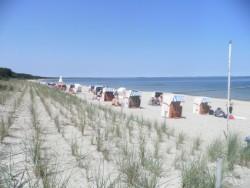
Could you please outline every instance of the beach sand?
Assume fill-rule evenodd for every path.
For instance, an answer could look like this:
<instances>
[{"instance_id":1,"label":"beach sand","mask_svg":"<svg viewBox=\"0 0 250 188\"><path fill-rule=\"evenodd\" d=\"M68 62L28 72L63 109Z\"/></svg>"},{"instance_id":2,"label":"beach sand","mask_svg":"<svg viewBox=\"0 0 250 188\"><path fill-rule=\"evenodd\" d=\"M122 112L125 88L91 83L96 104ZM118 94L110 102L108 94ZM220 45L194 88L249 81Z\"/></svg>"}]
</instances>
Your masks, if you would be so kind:
<instances>
[{"instance_id":1,"label":"beach sand","mask_svg":"<svg viewBox=\"0 0 250 188\"><path fill-rule=\"evenodd\" d=\"M136 115L142 117L146 120L148 119L154 121L162 122L166 121L167 125L174 128L178 131L186 134L191 137L195 137L200 136L208 144L212 139L217 138L223 136L227 131L227 118L219 118L212 115L202 115L193 113L193 101L196 96L192 96L184 95L185 101L183 104L183 118L176 119L172 119L166 118L161 117L161 106L154 106L147 104L154 92L142 92L141 103L141 108L127 108L117 107L113 106L112 109L121 110L126 113ZM229 120L229 125L228 130L231 132L235 132L239 134L243 139L250 134L250 101L246 101L232 100L233 106L233 115L240 117L244 117L244 119ZM94 103L111 106L111 102L105 102L93 100L93 94L88 92L88 86L83 86L82 93L76 95ZM219 106L225 113L227 110L227 100L223 99L211 98L211 106L214 110Z\"/></svg>"},{"instance_id":2,"label":"beach sand","mask_svg":"<svg viewBox=\"0 0 250 188\"><path fill-rule=\"evenodd\" d=\"M226 119L207 115L200 115L192 113L193 102L194 96L185 96L185 101L183 105L183 118L177 119L167 119L161 117L161 107L148 105L152 92L142 92L142 101L141 108L135 109L131 109L112 106L110 102L104 102L93 100L93 94L88 91L88 86L83 86L82 92L75 95L91 103L103 105L115 110L124 112L129 115L141 117L147 120L162 122L166 121L169 133L170 135L170 130L175 130L170 136L163 132L160 139L158 130L163 130L151 123L151 128L147 126L141 126L138 122L134 121L128 126L126 122L116 121L105 120L104 116L94 115L88 122L83 133L81 129L81 125L79 117L86 112L80 108L80 100L76 103L67 103L66 98L74 97L67 95L57 98L62 93L53 89L42 87L36 84L32 85L26 83L27 87L21 88L21 92L16 92L4 105L0 105L0 112L1 116L7 122L9 116L13 119L7 135L0 144L0 151L3 152L0 156L0 163L4 165L11 166L14 174L25 169L29 172L24 174L23 180L29 180L31 177L31 184L39 180L37 187L43 187L41 177L37 177L35 173L32 157L32 152L27 148L31 147L34 142L33 138L37 135L37 130L43 130L40 134L41 138L42 154L46 160L47 166L56 172L53 180L59 185L61 181L70 178L66 187L73 188L97 187L93 178L102 178L103 180L114 179L119 175L123 175L119 169L118 161L121 159L124 144L131 150L136 151L141 145L141 137L145 135L147 156L152 154L154 160L157 155L162 162L163 176L158 178L159 187L163 188L168 187L174 188L181 187L181 166L183 161L190 162L193 157L205 154L208 143L217 138L224 138L224 132L227 131ZM238 133L243 140L250 132L250 102L233 100L234 110L234 115L247 118L244 120L230 120L230 131ZM250 184L250 169L245 166L241 166L237 164L232 172L226 178L226 182L230 183L228 187L247 188ZM226 100L222 99L211 99L211 105L213 109L220 107L226 112ZM192 151L194 140L197 136L201 138L201 144L199 149ZM98 149L97 144L98 130L101 130L101 134L105 137L102 141L102 148ZM40 129L35 129L31 107L34 106L37 122ZM185 141L177 146L179 133L185 134ZM20 104L15 106L15 99L20 98ZM100 108L95 107L97 114L102 114ZM13 155L12 161L9 161L8 155ZM76 150L74 154L72 150L74 145ZM216 165L212 161L209 165Z\"/></svg>"}]
</instances>

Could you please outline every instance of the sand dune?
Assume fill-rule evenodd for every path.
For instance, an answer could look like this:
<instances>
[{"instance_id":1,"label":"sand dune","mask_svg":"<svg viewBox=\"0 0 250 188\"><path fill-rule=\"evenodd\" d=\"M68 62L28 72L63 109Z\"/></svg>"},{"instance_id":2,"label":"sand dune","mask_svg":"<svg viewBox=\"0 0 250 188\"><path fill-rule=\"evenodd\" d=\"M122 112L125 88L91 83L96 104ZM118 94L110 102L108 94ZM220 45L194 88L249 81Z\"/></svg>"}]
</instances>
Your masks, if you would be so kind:
<instances>
[{"instance_id":1,"label":"sand dune","mask_svg":"<svg viewBox=\"0 0 250 188\"><path fill-rule=\"evenodd\" d=\"M93 96L87 91L87 87L83 87L83 92L75 96L34 83L24 82L19 88L12 91L7 91L7 94L13 93L12 97L6 98L5 103L1 104L0 113L3 120L1 125L0 162L0 187L10 187L16 184L24 184L24 187L67 187L71 188L82 187L161 187L183 187L184 183L192 182L192 179L184 179L184 177L193 177L198 178L208 187L213 186L213 175L215 171L215 162L207 152L207 146L217 138L225 139L223 133L226 129L226 120L206 115L196 115L192 113L193 96L185 96L183 119L166 119L167 124L159 123L165 121L160 115L161 107L148 105L148 101L151 96L151 92L142 92L142 109L129 109L111 106L110 102L103 102L92 100ZM222 183L228 187L249 187L250 172L248 159L241 160L242 151L235 148L238 153L229 155L223 141L223 152L225 164L229 169L229 164L233 164L233 168L226 171ZM235 115L247 117L245 120L230 120L230 131L240 133L240 143L244 144L243 138L250 132L249 123L249 102L239 101L234 101ZM212 108L221 107L225 109L226 101L221 99L212 99ZM205 166L201 166L193 175L189 168L190 164L202 165L201 157L205 162ZM230 159L231 155L238 158ZM11 170L6 173L6 168ZM2 131L5 126L6 132ZM215 149L221 147L216 145Z\"/></svg>"}]
</instances>

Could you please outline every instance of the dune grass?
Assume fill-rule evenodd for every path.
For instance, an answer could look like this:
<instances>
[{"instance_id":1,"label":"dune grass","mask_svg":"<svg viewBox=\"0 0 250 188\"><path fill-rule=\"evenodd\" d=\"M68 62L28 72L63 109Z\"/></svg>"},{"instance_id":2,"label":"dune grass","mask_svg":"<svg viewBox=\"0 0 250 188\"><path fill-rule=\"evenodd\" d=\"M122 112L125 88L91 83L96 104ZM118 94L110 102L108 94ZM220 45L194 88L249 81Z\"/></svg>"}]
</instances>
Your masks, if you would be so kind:
<instances>
[{"instance_id":1,"label":"dune grass","mask_svg":"<svg viewBox=\"0 0 250 188\"><path fill-rule=\"evenodd\" d=\"M200 158L184 165L181 170L182 183L182 187L185 188L214 188L215 186L215 176L213 172L208 167L207 161L204 159Z\"/></svg>"},{"instance_id":2,"label":"dune grass","mask_svg":"<svg viewBox=\"0 0 250 188\"><path fill-rule=\"evenodd\" d=\"M13 170L14 164L13 165L10 157L9 161L10 160L8 165L6 164L0 159L0 187L3 188L9 188L11 187L16 188L23 187L29 185L28 187L32 188L30 181L30 179L25 179L24 176L26 173L26 171L24 170L21 172L16 172Z\"/></svg>"},{"instance_id":3,"label":"dune grass","mask_svg":"<svg viewBox=\"0 0 250 188\"><path fill-rule=\"evenodd\" d=\"M0 126L0 140L2 144L4 137L8 136L9 132L8 134L8 127L4 121L5 120L1 119Z\"/></svg>"},{"instance_id":4,"label":"dune grass","mask_svg":"<svg viewBox=\"0 0 250 188\"><path fill-rule=\"evenodd\" d=\"M225 155L225 151L226 153L225 149L226 149L224 144L222 140L220 139L215 139L215 140L211 142L207 149L207 153L209 158L212 162L214 162L219 158L223 158Z\"/></svg>"},{"instance_id":5,"label":"dune grass","mask_svg":"<svg viewBox=\"0 0 250 188\"><path fill-rule=\"evenodd\" d=\"M7 87L7 90L12 92L13 91L15 90L16 92L19 88L21 93L18 95L12 103L12 109L10 109L9 113L8 113L6 118L2 117L1 116L0 125L0 142L2 143L4 138L7 136L9 136L9 130L12 125L14 121L14 119L15 113L17 109L20 105L27 88L25 85L22 89L17 86L16 83L12 85L11 83L7 84L6 83L6 88L4 87L5 90ZM11 96L10 93L6 93L10 96ZM8 88L12 88L13 89L8 89ZM2 95L0 92L0 96ZM0 84L1 86L1 81ZM13 93L12 96L14 95Z\"/></svg>"},{"instance_id":6,"label":"dune grass","mask_svg":"<svg viewBox=\"0 0 250 188\"><path fill-rule=\"evenodd\" d=\"M228 166L229 170L233 170L236 163L239 163L241 146L241 142L238 134L229 134L226 141L226 150L227 148L226 157L228 164Z\"/></svg>"},{"instance_id":7,"label":"dune grass","mask_svg":"<svg viewBox=\"0 0 250 188\"><path fill-rule=\"evenodd\" d=\"M244 166L246 166L250 168L250 146L243 146L240 151L240 164Z\"/></svg>"},{"instance_id":8,"label":"dune grass","mask_svg":"<svg viewBox=\"0 0 250 188\"><path fill-rule=\"evenodd\" d=\"M250 151L249 147L243 145L242 141L237 133L231 133L224 139L216 139L208 146L207 151L208 159L213 162L215 162L218 158L222 158L224 159L227 170L231 171L233 170L235 165L238 165L249 166L250 158Z\"/></svg>"},{"instance_id":9,"label":"dune grass","mask_svg":"<svg viewBox=\"0 0 250 188\"><path fill-rule=\"evenodd\" d=\"M186 135L182 132L180 132L177 137L176 140L176 149L179 149L182 144L184 144L185 138L186 140Z\"/></svg>"},{"instance_id":10,"label":"dune grass","mask_svg":"<svg viewBox=\"0 0 250 188\"><path fill-rule=\"evenodd\" d=\"M200 150L200 149L202 142L201 138L200 137L196 137L193 141L193 149L196 150Z\"/></svg>"},{"instance_id":11,"label":"dune grass","mask_svg":"<svg viewBox=\"0 0 250 188\"><path fill-rule=\"evenodd\" d=\"M139 183L139 178L141 173L140 170L140 163L136 158L134 153L129 153L128 155L120 159L118 163L118 167L121 175L121 181L125 183L128 187L136 187Z\"/></svg>"},{"instance_id":12,"label":"dune grass","mask_svg":"<svg viewBox=\"0 0 250 188\"><path fill-rule=\"evenodd\" d=\"M41 179L42 185L45 188L66 188L70 177L60 177L60 175L57 170L57 167L56 162L52 161L52 156L48 155L44 146L44 140L46 136L43 129L44 129L38 120L38 114L36 110L36 101L35 99L37 95L36 88L30 87L30 91L31 103L30 109L32 120L33 133L32 138L30 144L30 146L28 146L28 150L33 162L34 169L34 173L37 178L37 179ZM50 110L49 105L46 111L50 113ZM41 96L38 97L41 99ZM44 100L44 104L46 104L45 102ZM59 124L59 119L58 122Z\"/></svg>"},{"instance_id":13,"label":"dune grass","mask_svg":"<svg viewBox=\"0 0 250 188\"><path fill-rule=\"evenodd\" d=\"M235 164L247 164L248 158L248 150L239 150L240 155L234 156L235 150L239 146L237 140L233 137L226 141L222 141L218 140L211 143L205 153L201 148L202 142L200 136L190 141L193 152L192 158L189 158L189 153L184 149L189 143L186 135L182 132L175 134L175 129L167 127L165 123L160 124L152 122L136 116L129 116L120 111L113 110L108 107L89 103L74 96L69 95L59 91L48 89L42 86L38 86L38 91L49 100L56 101L58 107L64 108L58 110L58 114L64 115L66 119L70 119L72 124L77 128L83 137L89 139L91 145L96 151L100 152L101 160L117 168L118 173L117 178L114 184L108 177L105 178L97 175L96 179L89 175L93 164L89 162L86 168L87 180L93 183L95 187L107 187L111 186L130 187L159 187L159 179L164 175L163 163L166 158L166 154L160 152L163 147L168 148L166 153L170 154L173 147L173 153L176 152L176 156L175 160L178 167L175 169L182 173L182 179L183 187L191 187L192 184L198 187L210 187L214 182L214 175L211 170L210 164L215 162L218 157L222 157L226 159L231 170ZM78 156L79 143L75 144L71 143L72 156ZM197 159L197 154L202 154L208 154L209 162L204 159ZM83 160L82 166L84 166L87 160ZM174 149L175 143L177 151Z\"/></svg>"}]
</instances>

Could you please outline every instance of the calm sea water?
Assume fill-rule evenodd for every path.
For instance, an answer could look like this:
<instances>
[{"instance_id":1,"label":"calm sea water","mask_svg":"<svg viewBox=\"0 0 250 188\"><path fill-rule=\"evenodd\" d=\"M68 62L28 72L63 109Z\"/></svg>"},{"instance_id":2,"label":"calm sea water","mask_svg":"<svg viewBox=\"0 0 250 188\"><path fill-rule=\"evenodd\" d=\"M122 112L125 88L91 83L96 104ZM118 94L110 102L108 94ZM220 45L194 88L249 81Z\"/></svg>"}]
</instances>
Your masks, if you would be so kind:
<instances>
[{"instance_id":1,"label":"calm sea water","mask_svg":"<svg viewBox=\"0 0 250 188\"><path fill-rule=\"evenodd\" d=\"M98 84L116 88L121 87L125 87L129 89L133 89L143 91L156 91L171 92L192 95L202 95L211 97L222 98L226 98L227 94L227 77L165 77L157 78L63 78L64 82L69 83L79 83L83 85L93 85ZM232 84L231 82L232 89L231 94L233 99L244 100L250 101L250 76L248 77L232 77ZM46 81L56 81L59 79L49 79Z\"/></svg>"}]
</instances>

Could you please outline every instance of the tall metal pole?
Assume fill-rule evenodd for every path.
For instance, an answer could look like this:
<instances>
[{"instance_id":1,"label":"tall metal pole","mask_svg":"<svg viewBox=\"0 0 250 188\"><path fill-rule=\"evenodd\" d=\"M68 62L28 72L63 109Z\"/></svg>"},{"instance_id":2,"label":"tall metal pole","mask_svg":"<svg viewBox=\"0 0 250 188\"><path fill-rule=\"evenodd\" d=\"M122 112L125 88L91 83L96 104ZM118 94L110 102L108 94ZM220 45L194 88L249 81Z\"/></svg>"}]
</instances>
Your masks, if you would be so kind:
<instances>
[{"instance_id":1,"label":"tall metal pole","mask_svg":"<svg viewBox=\"0 0 250 188\"><path fill-rule=\"evenodd\" d=\"M229 131L229 115L230 111L229 113L230 110L229 110L231 103L230 105L231 97L230 93L231 91L231 61L232 45L232 41L229 41L229 49L228 64L228 86L227 90L228 88L227 95L227 135Z\"/></svg>"}]
</instances>

